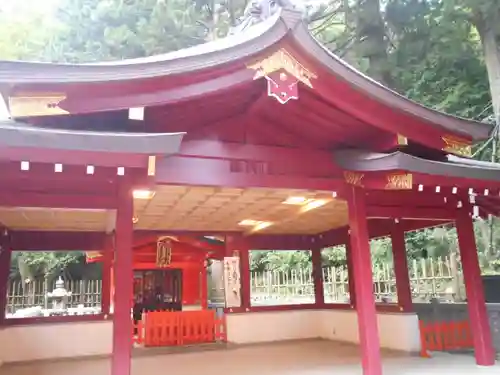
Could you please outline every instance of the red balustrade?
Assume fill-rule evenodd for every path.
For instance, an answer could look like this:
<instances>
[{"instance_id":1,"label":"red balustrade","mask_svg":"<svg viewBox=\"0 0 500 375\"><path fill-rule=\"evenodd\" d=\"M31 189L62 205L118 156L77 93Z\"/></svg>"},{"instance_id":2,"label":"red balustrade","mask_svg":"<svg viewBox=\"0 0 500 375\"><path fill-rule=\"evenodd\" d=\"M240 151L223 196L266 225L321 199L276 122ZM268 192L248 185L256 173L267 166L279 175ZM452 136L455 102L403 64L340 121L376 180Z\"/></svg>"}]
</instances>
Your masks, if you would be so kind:
<instances>
[{"instance_id":1,"label":"red balustrade","mask_svg":"<svg viewBox=\"0 0 500 375\"><path fill-rule=\"evenodd\" d=\"M192 311L172 312L160 311L148 312L144 314L142 320L134 324L134 343L147 347L170 346L176 346L208 343L221 341L226 342L226 330L224 317L217 317L215 311L211 310L205 310L201 311Z\"/></svg>"},{"instance_id":2,"label":"red balustrade","mask_svg":"<svg viewBox=\"0 0 500 375\"><path fill-rule=\"evenodd\" d=\"M439 322L424 323L423 320L419 322L420 326L421 346L421 357L430 357L430 351L447 351L469 349L474 347L470 325L468 320L463 321Z\"/></svg>"}]
</instances>

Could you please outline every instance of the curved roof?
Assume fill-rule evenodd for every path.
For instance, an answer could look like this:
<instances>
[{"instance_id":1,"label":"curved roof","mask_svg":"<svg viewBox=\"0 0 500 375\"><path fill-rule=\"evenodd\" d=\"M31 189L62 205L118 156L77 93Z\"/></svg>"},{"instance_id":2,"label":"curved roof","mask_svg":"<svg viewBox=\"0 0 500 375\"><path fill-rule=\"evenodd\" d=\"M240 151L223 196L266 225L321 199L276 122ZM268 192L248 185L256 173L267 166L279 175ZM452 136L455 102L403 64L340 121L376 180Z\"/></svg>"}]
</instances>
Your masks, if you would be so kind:
<instances>
[{"instance_id":1,"label":"curved roof","mask_svg":"<svg viewBox=\"0 0 500 375\"><path fill-rule=\"evenodd\" d=\"M23 87L42 90L43 85L49 84L51 89L56 91L79 84L93 84L84 90L73 90L77 92L95 90L99 94L99 85L114 83L125 86L120 91L115 87L113 92L102 97L86 98L79 97L81 111L100 111L139 106L144 107L188 99L239 86L254 79L254 72L247 68L247 64L275 51L283 46L288 46L308 61L298 60L308 66L312 65L333 79L342 81L349 86L353 95L362 95L367 100L403 115L392 120L399 127L397 131L405 135L405 125L409 137L422 129L411 129L416 120L429 126L431 131L446 132L475 142L488 138L492 129L491 125L449 115L426 107L408 99L364 75L324 48L310 33L300 12L284 9L260 24L251 27L239 34L191 48L159 56L110 63L88 64L58 64L0 61L0 87L5 91L13 90L21 92ZM168 79L168 87L160 83L154 92L144 92L145 88L128 86L145 79L159 78ZM331 89L327 92L328 83L322 79L315 82L315 90L327 101L331 102ZM366 107L363 120L377 121ZM132 93L122 103L117 99L124 91ZM342 110L359 104L344 102ZM72 103L70 94L67 101Z\"/></svg>"},{"instance_id":2,"label":"curved roof","mask_svg":"<svg viewBox=\"0 0 500 375\"><path fill-rule=\"evenodd\" d=\"M17 84L22 83L92 83L143 79L170 75L190 73L219 66L254 55L261 51L274 45L287 34L287 29L281 21L280 13L276 15L242 33L177 51L149 57L129 59L118 61L81 64L53 63L14 61L0 61L0 84L5 83Z\"/></svg>"},{"instance_id":3,"label":"curved roof","mask_svg":"<svg viewBox=\"0 0 500 375\"><path fill-rule=\"evenodd\" d=\"M0 121L0 147L19 148L36 148L55 149L69 151L99 152L129 154L158 155L170 155L178 152L184 133L140 133L106 132L85 131L53 129L43 128L25 125L21 123L12 121Z\"/></svg>"},{"instance_id":4,"label":"curved roof","mask_svg":"<svg viewBox=\"0 0 500 375\"><path fill-rule=\"evenodd\" d=\"M432 175L484 180L487 181L500 181L500 164L494 163L487 163L459 157L451 155L447 155L447 161L442 161L428 160L401 152L385 153L377 153L358 150L343 150L335 152L334 157L336 163L343 168L354 171L365 172L404 170L410 172Z\"/></svg>"}]
</instances>

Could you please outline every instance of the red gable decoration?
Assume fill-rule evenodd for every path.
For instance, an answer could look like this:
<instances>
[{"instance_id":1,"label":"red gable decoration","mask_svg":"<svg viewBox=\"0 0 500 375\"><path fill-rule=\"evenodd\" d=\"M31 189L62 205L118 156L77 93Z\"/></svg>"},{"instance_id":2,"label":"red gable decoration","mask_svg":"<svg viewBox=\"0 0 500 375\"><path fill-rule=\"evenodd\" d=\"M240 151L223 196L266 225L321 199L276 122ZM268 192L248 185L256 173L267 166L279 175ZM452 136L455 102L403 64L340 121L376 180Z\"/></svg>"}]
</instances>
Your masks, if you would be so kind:
<instances>
[{"instance_id":1,"label":"red gable decoration","mask_svg":"<svg viewBox=\"0 0 500 375\"><path fill-rule=\"evenodd\" d=\"M281 49L259 62L246 66L250 69L255 70L254 80L264 77L267 80L268 96L276 98L281 104L285 104L291 99L298 99L298 83L301 82L311 88L312 88L311 78L318 78L314 73L311 72L303 66L289 53L285 49Z\"/></svg>"}]
</instances>

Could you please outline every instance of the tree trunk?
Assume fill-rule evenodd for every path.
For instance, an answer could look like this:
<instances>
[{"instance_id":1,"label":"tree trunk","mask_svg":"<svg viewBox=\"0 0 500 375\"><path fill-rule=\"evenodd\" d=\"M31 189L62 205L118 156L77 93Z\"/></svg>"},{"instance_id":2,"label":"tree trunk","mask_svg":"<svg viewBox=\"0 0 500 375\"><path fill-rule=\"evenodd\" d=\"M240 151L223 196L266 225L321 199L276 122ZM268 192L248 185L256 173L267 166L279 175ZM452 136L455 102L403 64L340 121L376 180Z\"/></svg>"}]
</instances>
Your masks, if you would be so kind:
<instances>
[{"instance_id":1,"label":"tree trunk","mask_svg":"<svg viewBox=\"0 0 500 375\"><path fill-rule=\"evenodd\" d=\"M487 69L491 95L495 118L497 125L500 121L500 32L497 23L500 21L495 17L491 17L488 15L477 13L475 17L475 24L480 36L483 48L485 58L485 62Z\"/></svg>"},{"instance_id":2,"label":"tree trunk","mask_svg":"<svg viewBox=\"0 0 500 375\"><path fill-rule=\"evenodd\" d=\"M485 60L487 70L495 122L497 128L496 139L493 140L492 162L497 162L497 146L500 136L498 129L500 126L500 28L497 26L500 18L500 9L493 6L491 14L487 14L479 9L474 14L473 21L481 39ZM494 219L490 214L489 221L489 242L485 249L486 259L490 259L495 252L494 246L495 242L495 223Z\"/></svg>"},{"instance_id":3,"label":"tree trunk","mask_svg":"<svg viewBox=\"0 0 500 375\"><path fill-rule=\"evenodd\" d=\"M387 42L385 26L380 7L380 0L358 0L356 10L356 54L367 62L368 66L366 70L367 74L372 78L387 86L392 87L392 82L391 72L388 63Z\"/></svg>"}]
</instances>

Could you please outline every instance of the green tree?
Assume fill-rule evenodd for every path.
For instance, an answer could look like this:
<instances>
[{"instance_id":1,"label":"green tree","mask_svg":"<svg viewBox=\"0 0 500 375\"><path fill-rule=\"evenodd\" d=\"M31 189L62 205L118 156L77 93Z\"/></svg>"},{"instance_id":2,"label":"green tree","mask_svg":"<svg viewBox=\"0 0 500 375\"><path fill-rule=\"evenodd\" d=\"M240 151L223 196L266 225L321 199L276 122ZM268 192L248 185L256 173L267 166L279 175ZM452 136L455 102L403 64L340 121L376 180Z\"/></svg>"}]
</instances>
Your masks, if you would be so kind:
<instances>
[{"instance_id":1,"label":"green tree","mask_svg":"<svg viewBox=\"0 0 500 375\"><path fill-rule=\"evenodd\" d=\"M31 280L42 277L50 279L60 276L67 278L72 278L67 269L72 265L81 264L82 266L85 262L85 253L76 251L68 252L63 251L45 252L22 252L14 251L11 260L11 273L10 277L14 279L19 279L22 281Z\"/></svg>"},{"instance_id":2,"label":"green tree","mask_svg":"<svg viewBox=\"0 0 500 375\"><path fill-rule=\"evenodd\" d=\"M52 47L51 60L69 62L85 62L111 60L142 57L165 53L198 44L204 41L203 29L199 25L200 16L196 11L194 2L182 0L163 1L147 0L63 0L56 13L56 18L61 28L53 41Z\"/></svg>"}]
</instances>

